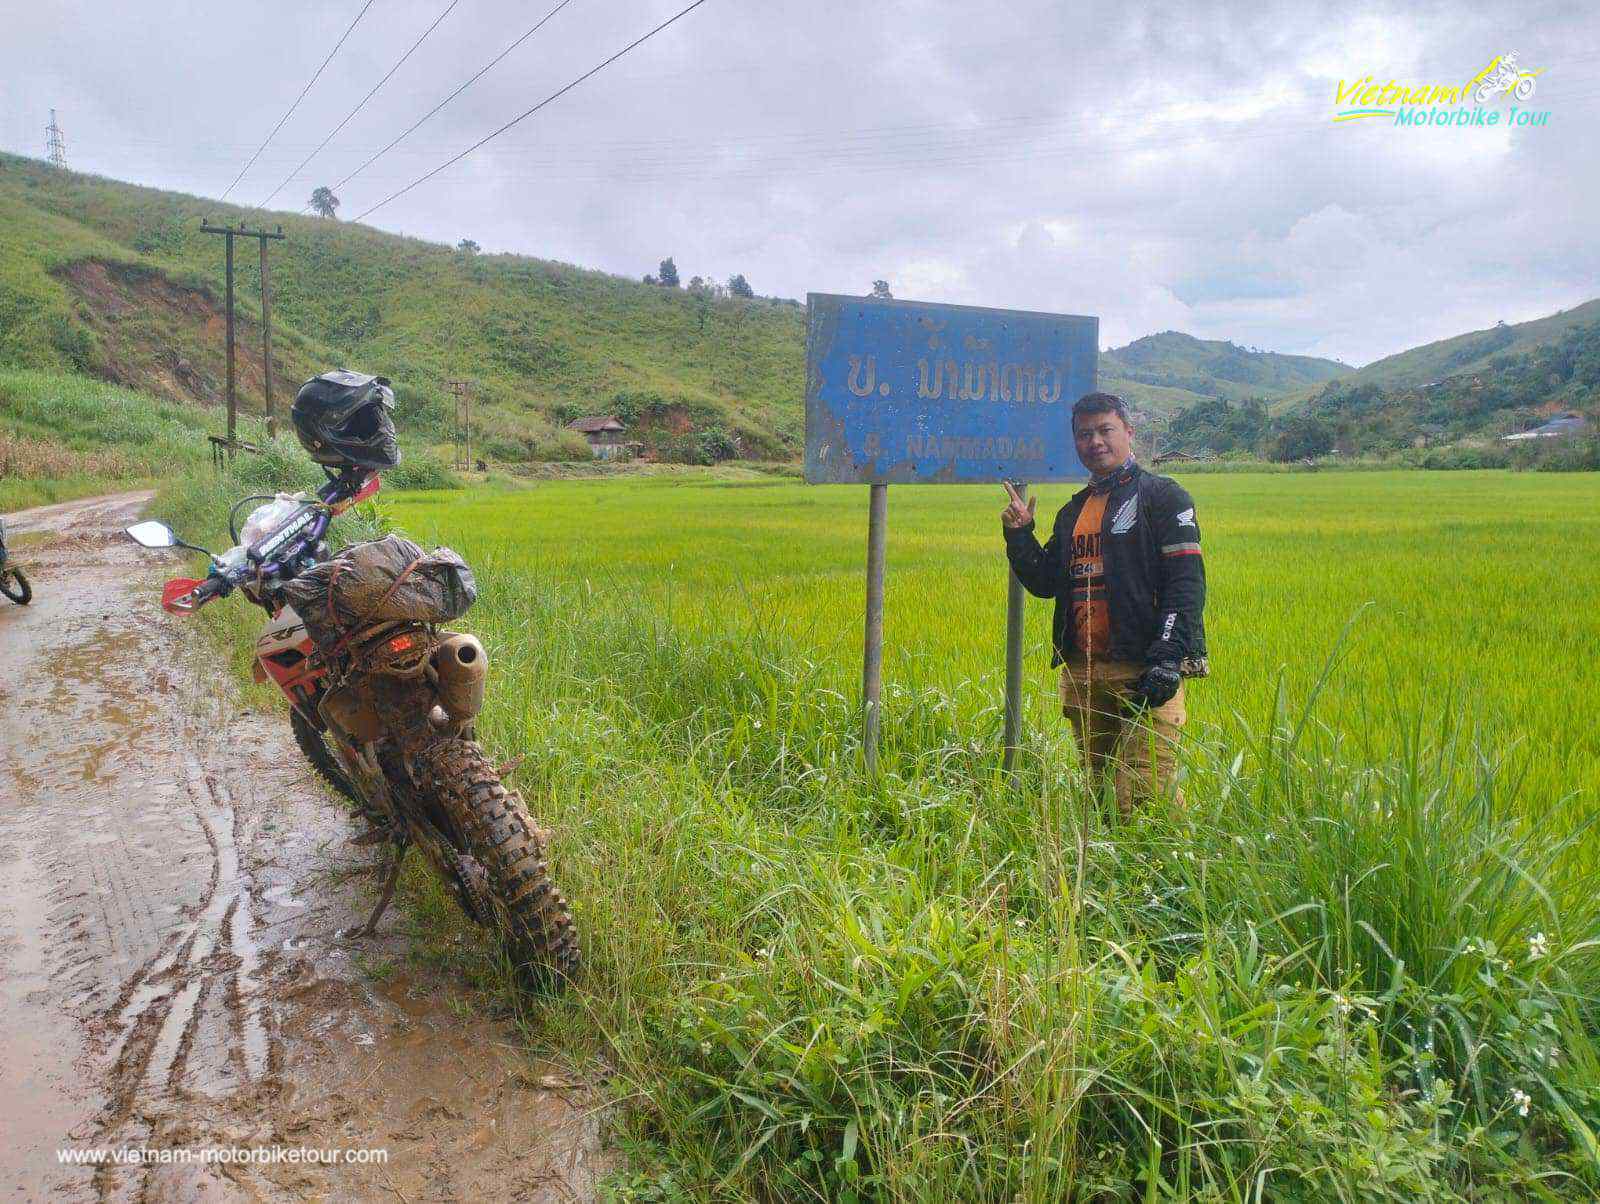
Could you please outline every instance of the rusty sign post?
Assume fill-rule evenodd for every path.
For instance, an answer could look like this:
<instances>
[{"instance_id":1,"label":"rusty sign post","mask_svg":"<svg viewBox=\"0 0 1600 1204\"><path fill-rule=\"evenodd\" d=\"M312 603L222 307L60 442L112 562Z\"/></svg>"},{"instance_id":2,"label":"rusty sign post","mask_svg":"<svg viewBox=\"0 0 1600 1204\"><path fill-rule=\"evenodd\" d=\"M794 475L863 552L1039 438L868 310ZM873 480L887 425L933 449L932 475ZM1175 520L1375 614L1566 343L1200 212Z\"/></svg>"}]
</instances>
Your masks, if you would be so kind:
<instances>
[{"instance_id":1,"label":"rusty sign post","mask_svg":"<svg viewBox=\"0 0 1600 1204\"><path fill-rule=\"evenodd\" d=\"M261 294L263 330L265 411L269 436L275 435L276 422L272 403L271 380L270 287L268 271L267 241L285 239L280 225L275 232L246 229L242 223L238 227L214 226L202 218L201 232L225 236L226 314L226 376L227 432L225 445L229 462L240 445L236 435L237 407L235 346L234 241L236 237L250 237L260 240Z\"/></svg>"},{"instance_id":2,"label":"rusty sign post","mask_svg":"<svg viewBox=\"0 0 1600 1204\"><path fill-rule=\"evenodd\" d=\"M994 483L1025 480L1035 483L1085 480L1089 475L1076 456L1069 421L1071 403L1095 387L1098 328L1097 318L809 293L806 353L806 479L808 483L868 483L870 487L865 645L863 663L863 747L868 773L876 773L881 714L882 637L887 491L889 483ZM1010 772L1021 737L1023 590L1008 569L1005 671L1004 767Z\"/></svg>"}]
</instances>

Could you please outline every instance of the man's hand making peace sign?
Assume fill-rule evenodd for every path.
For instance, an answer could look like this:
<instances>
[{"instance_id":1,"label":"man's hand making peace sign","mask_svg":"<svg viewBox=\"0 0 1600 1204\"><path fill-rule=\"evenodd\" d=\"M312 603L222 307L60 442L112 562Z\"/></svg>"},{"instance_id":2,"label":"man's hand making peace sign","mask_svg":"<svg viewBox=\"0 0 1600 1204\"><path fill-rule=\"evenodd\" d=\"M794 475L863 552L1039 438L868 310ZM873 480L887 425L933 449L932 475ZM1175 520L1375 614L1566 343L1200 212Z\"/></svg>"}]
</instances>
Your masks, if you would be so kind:
<instances>
[{"instance_id":1,"label":"man's hand making peace sign","mask_svg":"<svg viewBox=\"0 0 1600 1204\"><path fill-rule=\"evenodd\" d=\"M1033 522L1037 499L1031 495L1025 502L1010 482L1003 482L1011 502L1002 513L1003 526L1012 529L1025 528Z\"/></svg>"}]
</instances>

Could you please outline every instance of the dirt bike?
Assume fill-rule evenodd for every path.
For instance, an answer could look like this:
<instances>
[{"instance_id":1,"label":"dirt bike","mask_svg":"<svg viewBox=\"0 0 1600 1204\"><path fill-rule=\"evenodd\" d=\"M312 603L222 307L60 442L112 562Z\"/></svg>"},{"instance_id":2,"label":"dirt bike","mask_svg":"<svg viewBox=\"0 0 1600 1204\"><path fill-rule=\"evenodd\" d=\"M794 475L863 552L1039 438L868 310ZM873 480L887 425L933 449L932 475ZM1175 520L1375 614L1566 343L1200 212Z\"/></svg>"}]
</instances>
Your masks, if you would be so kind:
<instances>
[{"instance_id":1,"label":"dirt bike","mask_svg":"<svg viewBox=\"0 0 1600 1204\"><path fill-rule=\"evenodd\" d=\"M477 638L418 622L380 622L354 628L331 649L320 648L283 594L289 582L331 558L325 537L333 517L378 491L378 474L330 471L330 480L313 497L279 495L251 513L241 530L233 528L240 506L263 498L247 497L234 505L228 521L235 547L219 556L181 540L163 523L149 521L127 528L129 536L146 548L185 547L211 557L206 578L168 581L161 604L170 613L186 615L238 588L270 617L255 646L255 680L274 683L287 698L293 738L315 771L373 826L361 843L388 841L392 856L379 901L360 934L370 935L390 902L406 848L417 847L471 920L498 933L521 981L529 985L561 985L577 971L580 950L569 909L547 874L547 834L534 825L519 794L508 791L472 731L486 682L487 659Z\"/></svg>"},{"instance_id":2,"label":"dirt bike","mask_svg":"<svg viewBox=\"0 0 1600 1204\"><path fill-rule=\"evenodd\" d=\"M27 605L33 597L31 585L23 571L10 561L9 555L5 542L4 522L0 520L0 594L20 605Z\"/></svg>"},{"instance_id":3,"label":"dirt bike","mask_svg":"<svg viewBox=\"0 0 1600 1204\"><path fill-rule=\"evenodd\" d=\"M1497 95L1503 92L1510 94L1517 101L1524 102L1533 95L1536 85L1536 78L1540 71L1525 71L1519 68L1515 51L1491 60L1489 64L1468 82L1466 90L1478 105L1487 104Z\"/></svg>"}]
</instances>

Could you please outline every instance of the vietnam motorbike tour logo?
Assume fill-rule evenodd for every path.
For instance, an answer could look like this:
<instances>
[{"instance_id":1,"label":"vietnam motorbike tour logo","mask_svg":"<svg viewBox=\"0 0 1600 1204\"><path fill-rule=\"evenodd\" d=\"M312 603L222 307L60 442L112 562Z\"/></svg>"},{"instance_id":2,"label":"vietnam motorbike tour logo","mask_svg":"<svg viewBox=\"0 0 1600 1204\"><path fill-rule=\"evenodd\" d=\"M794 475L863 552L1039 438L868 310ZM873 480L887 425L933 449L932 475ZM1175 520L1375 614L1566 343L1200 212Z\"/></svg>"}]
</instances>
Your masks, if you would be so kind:
<instances>
[{"instance_id":1,"label":"vietnam motorbike tour logo","mask_svg":"<svg viewBox=\"0 0 1600 1204\"><path fill-rule=\"evenodd\" d=\"M1524 107L1534 98L1544 68L1526 69L1519 63L1516 51L1499 54L1463 84L1428 81L1380 80L1369 74L1352 81L1338 80L1334 95L1337 108L1332 120L1337 123L1387 118L1394 126L1475 127L1534 127L1548 124L1550 110Z\"/></svg>"}]
</instances>

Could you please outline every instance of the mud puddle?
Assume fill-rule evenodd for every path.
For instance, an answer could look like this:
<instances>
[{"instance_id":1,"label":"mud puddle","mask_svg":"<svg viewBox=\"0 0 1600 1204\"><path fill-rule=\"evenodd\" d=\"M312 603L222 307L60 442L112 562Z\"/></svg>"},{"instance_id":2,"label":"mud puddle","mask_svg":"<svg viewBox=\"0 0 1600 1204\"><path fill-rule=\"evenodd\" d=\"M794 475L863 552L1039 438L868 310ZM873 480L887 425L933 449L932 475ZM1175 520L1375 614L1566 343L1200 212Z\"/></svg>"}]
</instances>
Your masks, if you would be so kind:
<instances>
[{"instance_id":1,"label":"mud puddle","mask_svg":"<svg viewBox=\"0 0 1600 1204\"><path fill-rule=\"evenodd\" d=\"M566 1200L590 1198L606 1165L593 1095L525 1056L508 1027L477 1015L451 978L407 964L403 916L391 910L377 938L354 941L339 935L361 923L377 889L371 876L348 873L380 855L349 843L356 829L303 768L282 716L246 713L226 693L217 667L197 664L179 621L161 614L149 575L152 557L119 536L148 498L131 494L41 508L10 519L36 590L33 605L0 609L0 1199L227 1200ZM58 1151L151 1150L160 1161L98 1168L61 1162ZM200 1165L160 1151L247 1150L263 1161ZM339 1165L288 1160L298 1151L338 1152Z\"/></svg>"}]
</instances>

